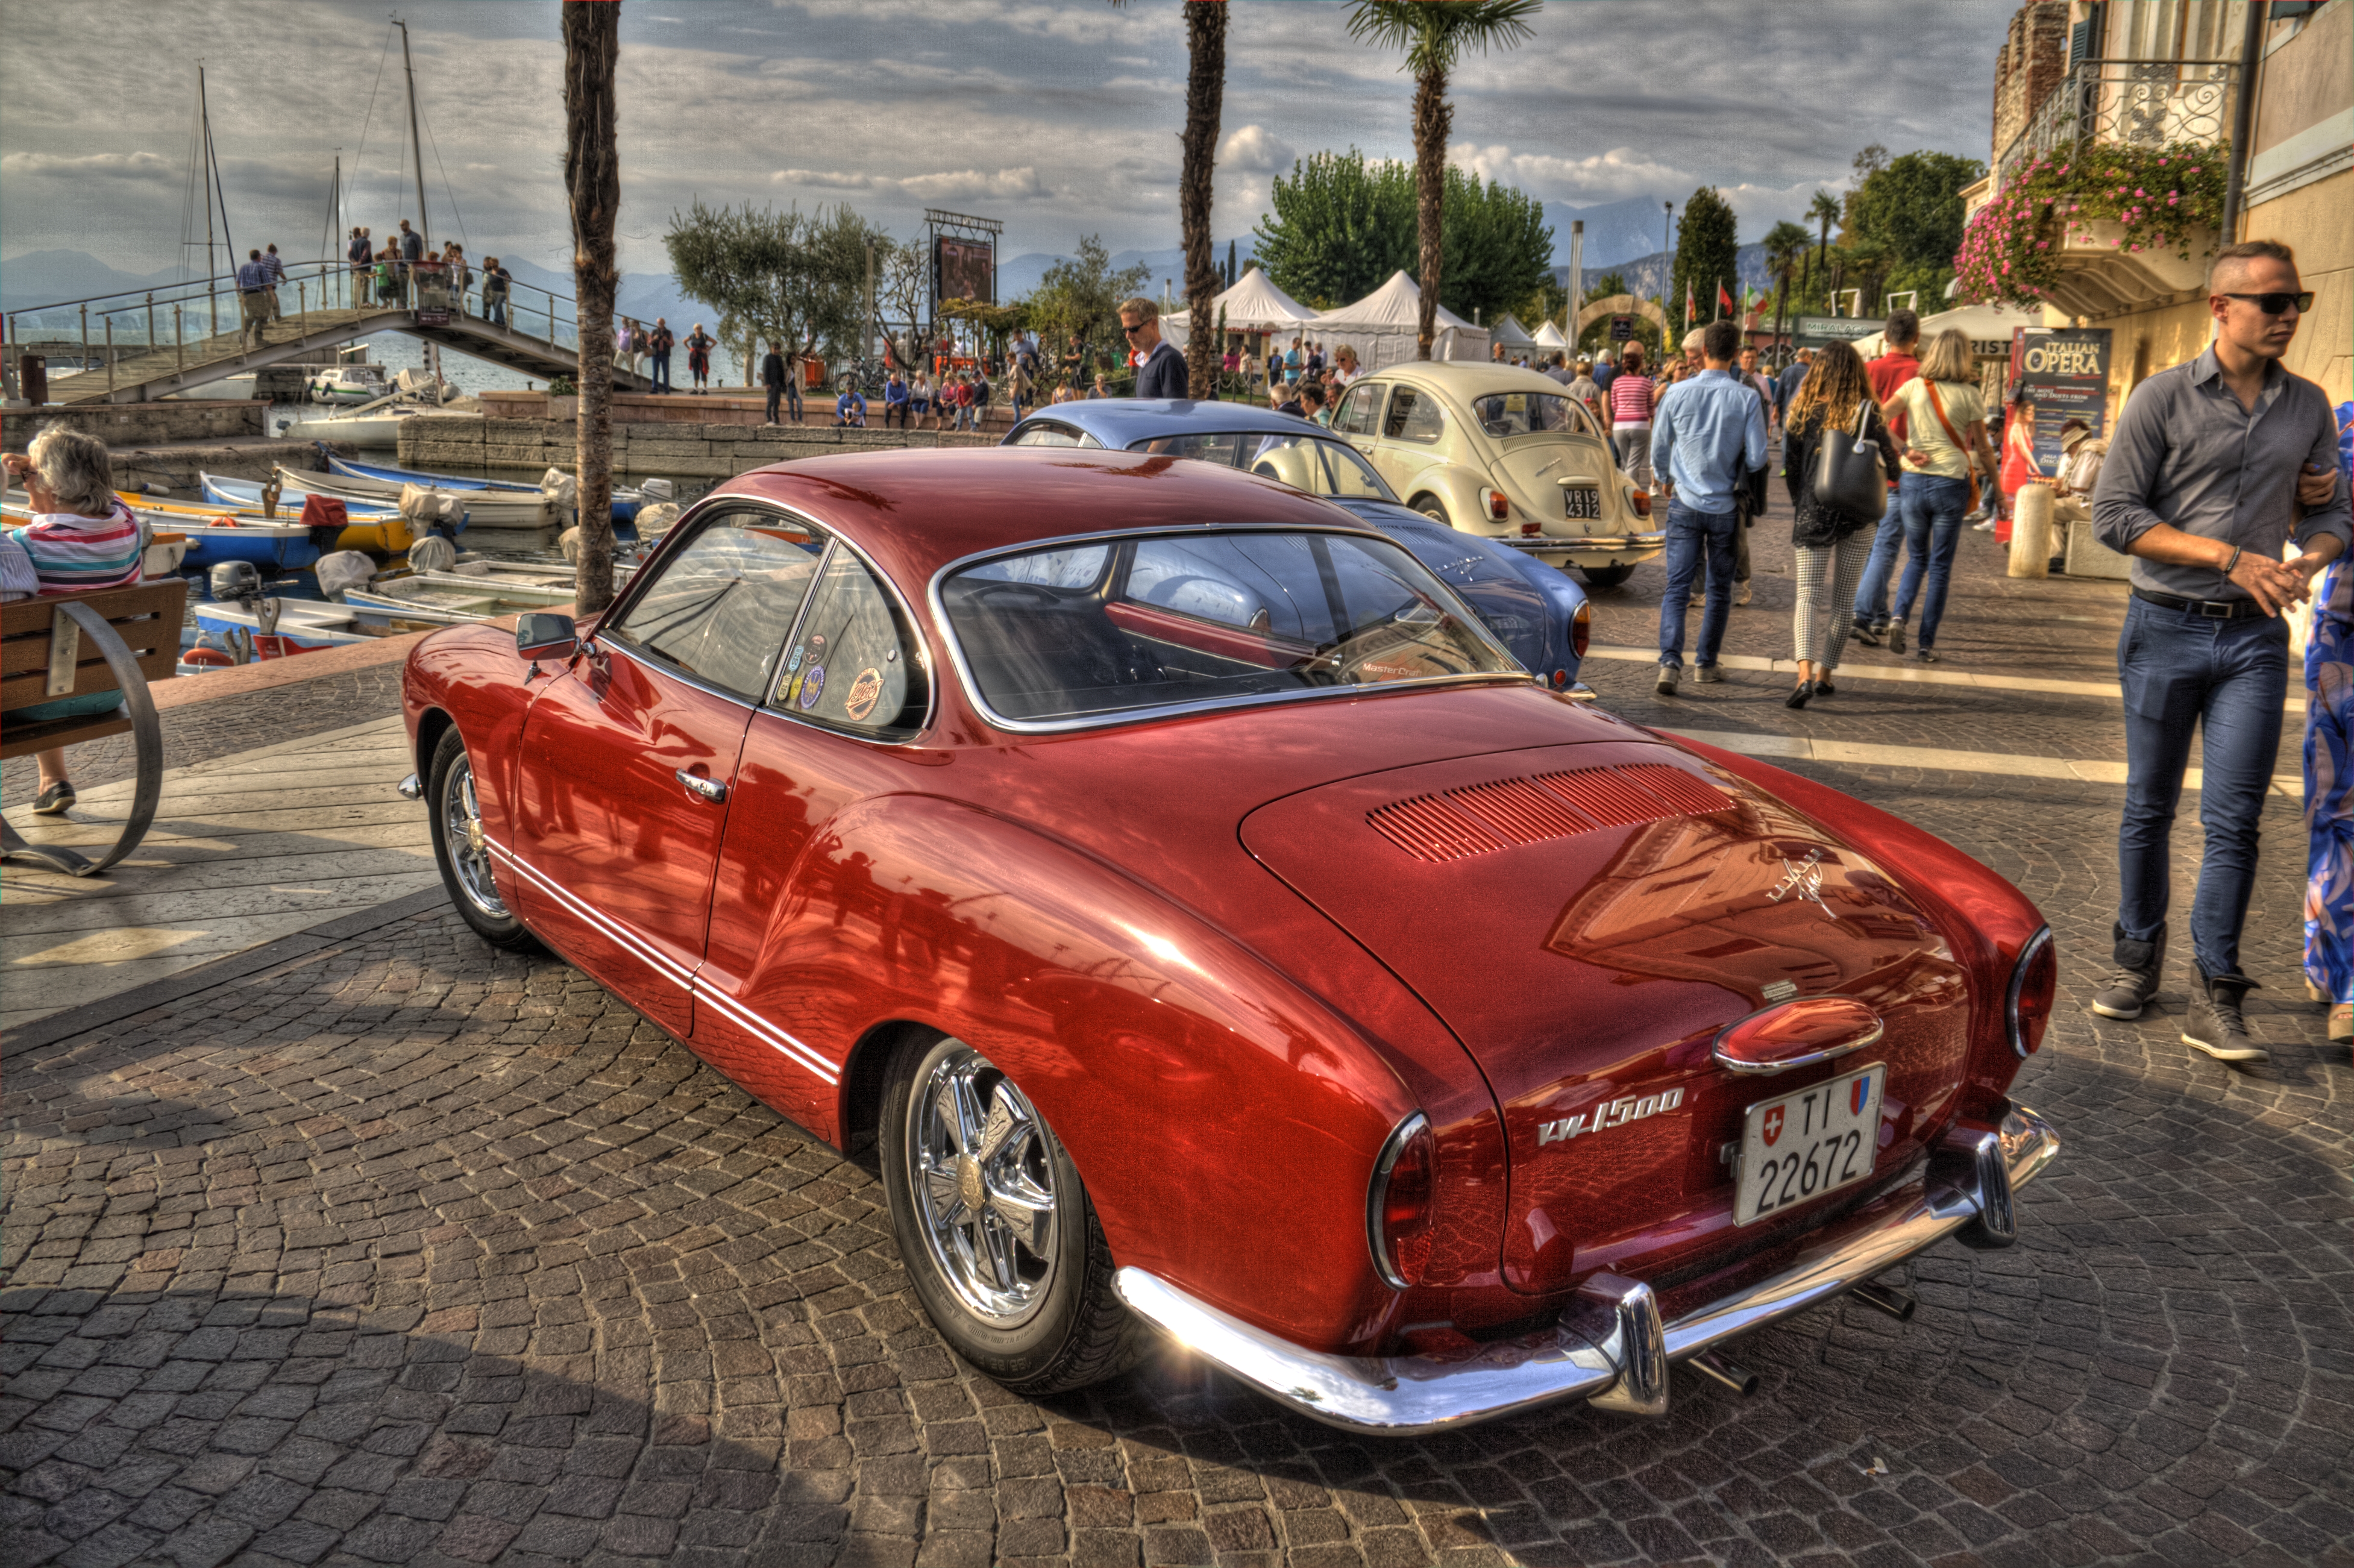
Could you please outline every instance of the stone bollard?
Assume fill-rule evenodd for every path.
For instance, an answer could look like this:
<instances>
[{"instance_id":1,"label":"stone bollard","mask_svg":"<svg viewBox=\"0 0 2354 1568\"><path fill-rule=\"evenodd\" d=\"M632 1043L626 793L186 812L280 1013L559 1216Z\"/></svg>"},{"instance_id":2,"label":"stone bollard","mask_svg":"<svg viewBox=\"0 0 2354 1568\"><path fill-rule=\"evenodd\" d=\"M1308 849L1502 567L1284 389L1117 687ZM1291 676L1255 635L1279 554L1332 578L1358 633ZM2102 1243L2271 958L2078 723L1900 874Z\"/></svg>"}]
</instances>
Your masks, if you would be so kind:
<instances>
[{"instance_id":1,"label":"stone bollard","mask_svg":"<svg viewBox=\"0 0 2354 1568\"><path fill-rule=\"evenodd\" d=\"M2035 483L2024 486L2017 492L2007 574L2012 577L2046 577L2049 574L2049 562L2052 550L2052 534L2055 493L2050 484Z\"/></svg>"}]
</instances>

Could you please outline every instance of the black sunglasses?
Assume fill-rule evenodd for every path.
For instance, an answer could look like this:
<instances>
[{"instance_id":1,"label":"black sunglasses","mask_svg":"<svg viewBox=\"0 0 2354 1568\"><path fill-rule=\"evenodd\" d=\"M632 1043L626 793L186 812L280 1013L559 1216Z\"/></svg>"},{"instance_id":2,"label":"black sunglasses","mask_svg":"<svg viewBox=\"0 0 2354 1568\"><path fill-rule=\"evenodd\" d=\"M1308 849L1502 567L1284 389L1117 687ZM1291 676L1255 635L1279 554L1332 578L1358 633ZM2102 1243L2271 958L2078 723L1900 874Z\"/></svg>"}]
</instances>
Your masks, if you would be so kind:
<instances>
[{"instance_id":1,"label":"black sunglasses","mask_svg":"<svg viewBox=\"0 0 2354 1568\"><path fill-rule=\"evenodd\" d=\"M2278 316L2286 313L2293 305L2300 314L2311 312L2315 296L2312 291L2295 293L2273 292L2260 294L2240 293L2226 293L2223 297L2253 302L2261 313L2272 316Z\"/></svg>"},{"instance_id":2,"label":"black sunglasses","mask_svg":"<svg viewBox=\"0 0 2354 1568\"><path fill-rule=\"evenodd\" d=\"M1142 322L1133 325L1122 323L1121 330L1125 335L1135 335L1142 330Z\"/></svg>"}]
</instances>

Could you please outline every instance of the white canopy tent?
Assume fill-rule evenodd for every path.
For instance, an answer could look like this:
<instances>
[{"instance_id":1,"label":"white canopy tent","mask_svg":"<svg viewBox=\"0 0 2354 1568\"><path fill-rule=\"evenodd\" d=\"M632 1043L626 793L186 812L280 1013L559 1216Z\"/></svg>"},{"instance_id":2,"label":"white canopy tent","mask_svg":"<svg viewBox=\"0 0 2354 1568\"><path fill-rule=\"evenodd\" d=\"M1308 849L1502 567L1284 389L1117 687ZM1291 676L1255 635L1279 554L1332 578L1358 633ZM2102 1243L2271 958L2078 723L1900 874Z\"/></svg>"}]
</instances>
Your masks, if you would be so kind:
<instances>
[{"instance_id":1,"label":"white canopy tent","mask_svg":"<svg viewBox=\"0 0 2354 1568\"><path fill-rule=\"evenodd\" d=\"M1965 306L1921 318L1921 346L1925 346L1937 334L1947 329L1962 329L1970 338L1981 359L2007 354L2015 326L2042 327L2046 323L2042 309L2021 310L1983 306ZM1883 334L1876 333L1851 344L1866 361L1881 355L1885 349Z\"/></svg>"},{"instance_id":2,"label":"white canopy tent","mask_svg":"<svg viewBox=\"0 0 2354 1568\"><path fill-rule=\"evenodd\" d=\"M1506 313L1489 324L1488 329L1491 344L1500 344L1511 353L1527 353L1540 346L1542 340L1532 337L1512 314Z\"/></svg>"},{"instance_id":3,"label":"white canopy tent","mask_svg":"<svg viewBox=\"0 0 2354 1568\"><path fill-rule=\"evenodd\" d=\"M1286 340L1316 318L1316 313L1294 300L1267 280L1263 270L1255 264L1244 272L1235 284L1217 296L1208 314L1214 330L1223 310L1227 331L1281 334ZM1162 317L1163 334L1181 347L1186 344L1190 323L1190 311L1180 311Z\"/></svg>"},{"instance_id":4,"label":"white canopy tent","mask_svg":"<svg viewBox=\"0 0 2354 1568\"><path fill-rule=\"evenodd\" d=\"M1535 344L1545 350L1560 349L1566 350L1569 345L1566 338L1559 328L1549 320L1540 326L1534 337Z\"/></svg>"},{"instance_id":5,"label":"white canopy tent","mask_svg":"<svg viewBox=\"0 0 2354 1568\"><path fill-rule=\"evenodd\" d=\"M1361 367L1369 370L1416 357L1419 325L1420 291L1413 280L1401 269L1374 292L1356 302L1314 317L1315 335L1328 344L1328 353L1344 344L1355 349ZM1439 306L1434 313L1434 358L1485 360L1489 355L1490 334Z\"/></svg>"}]
</instances>

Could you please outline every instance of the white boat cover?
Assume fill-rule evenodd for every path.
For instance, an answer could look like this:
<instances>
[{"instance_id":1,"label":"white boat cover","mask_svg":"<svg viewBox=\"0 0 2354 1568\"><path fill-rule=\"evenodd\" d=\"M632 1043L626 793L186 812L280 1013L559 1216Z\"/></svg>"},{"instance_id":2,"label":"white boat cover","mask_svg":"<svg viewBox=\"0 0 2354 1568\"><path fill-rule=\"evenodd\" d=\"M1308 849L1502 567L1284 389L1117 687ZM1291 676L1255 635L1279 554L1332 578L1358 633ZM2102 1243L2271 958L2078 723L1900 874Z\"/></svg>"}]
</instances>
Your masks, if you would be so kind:
<instances>
[{"instance_id":1,"label":"white boat cover","mask_svg":"<svg viewBox=\"0 0 2354 1568\"><path fill-rule=\"evenodd\" d=\"M1344 344L1356 349L1361 366L1367 371L1416 357L1419 327L1420 291L1412 278L1401 269L1376 291L1356 302L1315 316L1316 334L1333 349ZM1435 358L1481 360L1489 358L1490 334L1440 306L1434 312Z\"/></svg>"},{"instance_id":2,"label":"white boat cover","mask_svg":"<svg viewBox=\"0 0 2354 1568\"><path fill-rule=\"evenodd\" d=\"M1217 296L1209 313L1214 328L1223 306L1226 328L1231 331L1280 332L1311 321L1317 313L1293 299L1271 282L1255 263L1244 272L1235 284ZM1180 311L1161 317L1164 334L1180 346L1185 344L1191 311Z\"/></svg>"}]
</instances>

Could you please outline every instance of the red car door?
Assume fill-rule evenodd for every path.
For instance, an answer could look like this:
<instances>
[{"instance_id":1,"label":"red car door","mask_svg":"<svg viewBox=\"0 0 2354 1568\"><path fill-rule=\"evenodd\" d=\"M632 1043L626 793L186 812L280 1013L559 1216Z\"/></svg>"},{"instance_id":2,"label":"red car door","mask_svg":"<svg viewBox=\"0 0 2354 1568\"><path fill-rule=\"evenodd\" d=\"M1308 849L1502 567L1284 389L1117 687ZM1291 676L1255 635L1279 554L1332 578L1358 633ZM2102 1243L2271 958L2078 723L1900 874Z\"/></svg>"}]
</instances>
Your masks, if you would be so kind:
<instances>
[{"instance_id":1,"label":"red car door","mask_svg":"<svg viewBox=\"0 0 2354 1568\"><path fill-rule=\"evenodd\" d=\"M704 955L713 874L731 806L731 792L748 720L770 684L787 637L815 574L822 541L769 512L745 510L711 513L631 590L563 674L545 689L526 717L518 761L514 868L519 872L522 917L566 956L664 1027L684 1038L694 1029L693 980Z\"/></svg>"},{"instance_id":2,"label":"red car door","mask_svg":"<svg viewBox=\"0 0 2354 1568\"><path fill-rule=\"evenodd\" d=\"M843 859L810 840L864 799L927 788L937 758L907 746L925 728L930 705L927 660L900 602L854 550L837 543L794 633L770 703L752 717L737 772L737 805L730 817L716 877L707 959L698 982L695 1048L769 1104L823 1136L832 1136L838 1079L852 1023L838 1005L854 985L842 968L845 950L859 950L871 959L859 980L868 985L899 977L918 952L933 950L917 929L928 922L922 890L879 886L864 871L863 854ZM929 994L935 967L922 964L916 988Z\"/></svg>"}]
</instances>

